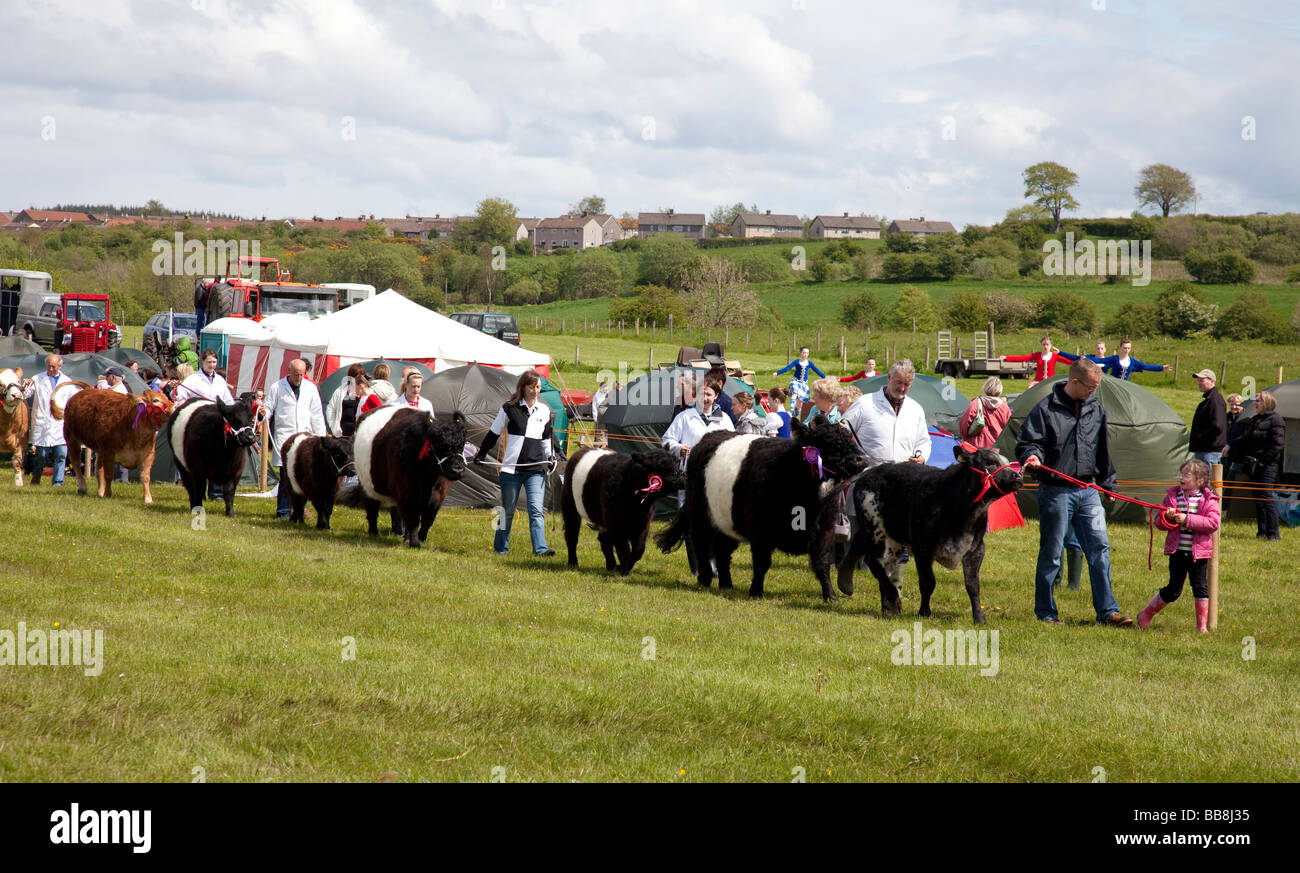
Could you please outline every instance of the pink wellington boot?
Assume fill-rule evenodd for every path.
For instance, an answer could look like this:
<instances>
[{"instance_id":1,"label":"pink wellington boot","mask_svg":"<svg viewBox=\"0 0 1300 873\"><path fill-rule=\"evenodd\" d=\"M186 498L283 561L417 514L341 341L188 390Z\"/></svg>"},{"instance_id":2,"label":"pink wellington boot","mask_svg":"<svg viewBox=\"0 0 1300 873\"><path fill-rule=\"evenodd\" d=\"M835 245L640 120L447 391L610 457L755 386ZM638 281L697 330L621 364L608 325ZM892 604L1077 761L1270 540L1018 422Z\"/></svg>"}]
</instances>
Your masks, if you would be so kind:
<instances>
[{"instance_id":1,"label":"pink wellington boot","mask_svg":"<svg viewBox=\"0 0 1300 873\"><path fill-rule=\"evenodd\" d=\"M1201 633L1208 633L1208 617L1209 603L1208 599L1195 599L1195 607L1197 630Z\"/></svg>"},{"instance_id":2,"label":"pink wellington boot","mask_svg":"<svg viewBox=\"0 0 1300 873\"><path fill-rule=\"evenodd\" d=\"M1145 628L1149 625L1156 613L1162 610L1167 605L1160 597L1158 590L1149 602L1138 614L1136 620L1138 628Z\"/></svg>"}]
</instances>

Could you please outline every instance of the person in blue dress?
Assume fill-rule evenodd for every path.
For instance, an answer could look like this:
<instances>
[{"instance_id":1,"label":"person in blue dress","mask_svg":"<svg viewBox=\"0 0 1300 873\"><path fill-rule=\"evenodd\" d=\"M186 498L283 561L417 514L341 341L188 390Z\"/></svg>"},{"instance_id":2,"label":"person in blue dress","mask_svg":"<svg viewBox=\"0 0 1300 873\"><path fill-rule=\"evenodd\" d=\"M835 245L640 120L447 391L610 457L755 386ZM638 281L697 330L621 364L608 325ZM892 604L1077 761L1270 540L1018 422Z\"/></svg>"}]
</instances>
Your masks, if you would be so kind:
<instances>
[{"instance_id":1,"label":"person in blue dress","mask_svg":"<svg viewBox=\"0 0 1300 873\"><path fill-rule=\"evenodd\" d=\"M793 370L789 386L789 390L791 401L791 414L802 419L806 406L811 400L809 385L809 371L815 372L820 378L826 378L825 374L809 359L809 347L800 347L799 352L799 358L792 361L784 367L772 374L777 376Z\"/></svg>"},{"instance_id":2,"label":"person in blue dress","mask_svg":"<svg viewBox=\"0 0 1300 873\"><path fill-rule=\"evenodd\" d=\"M1132 344L1131 339L1125 338L1121 342L1119 355L1102 356L1101 354L1084 356L1090 360L1100 365L1105 373L1123 380L1129 380L1132 373L1146 371L1167 371L1172 369L1170 365L1146 364L1131 356ZM1060 352L1061 356L1071 361L1077 360L1081 356ZM1099 352L1104 352L1104 344L1099 344Z\"/></svg>"}]
</instances>

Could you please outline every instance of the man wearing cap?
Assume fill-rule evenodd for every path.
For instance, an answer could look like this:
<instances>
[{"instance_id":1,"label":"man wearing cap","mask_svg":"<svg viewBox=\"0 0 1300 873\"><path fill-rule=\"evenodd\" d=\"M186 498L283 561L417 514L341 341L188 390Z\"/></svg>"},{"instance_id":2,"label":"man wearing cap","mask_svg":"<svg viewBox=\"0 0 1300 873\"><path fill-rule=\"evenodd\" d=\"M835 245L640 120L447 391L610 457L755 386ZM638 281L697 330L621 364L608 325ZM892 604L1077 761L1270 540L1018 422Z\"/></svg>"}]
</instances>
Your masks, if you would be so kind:
<instances>
[{"instance_id":1,"label":"man wearing cap","mask_svg":"<svg viewBox=\"0 0 1300 873\"><path fill-rule=\"evenodd\" d=\"M62 357L56 353L46 356L46 371L25 382L24 398L32 400L32 423L30 439L34 447L33 486L39 485L45 465L49 461L53 472L53 485L62 486L64 481L67 447L63 431L64 423L62 418L54 419L50 411L50 398L61 379Z\"/></svg>"},{"instance_id":2,"label":"man wearing cap","mask_svg":"<svg viewBox=\"0 0 1300 873\"><path fill-rule=\"evenodd\" d=\"M129 391L124 381L125 373L121 368L115 366L108 368L105 372L105 383L102 387L122 394L129 394ZM97 389L102 386L96 385Z\"/></svg>"},{"instance_id":3,"label":"man wearing cap","mask_svg":"<svg viewBox=\"0 0 1300 873\"><path fill-rule=\"evenodd\" d=\"M1193 375L1204 398L1195 410L1190 430L1189 449L1195 458L1211 466L1220 463L1223 451L1227 443L1227 412L1225 400L1217 388L1215 373L1209 369L1203 369Z\"/></svg>"}]
</instances>

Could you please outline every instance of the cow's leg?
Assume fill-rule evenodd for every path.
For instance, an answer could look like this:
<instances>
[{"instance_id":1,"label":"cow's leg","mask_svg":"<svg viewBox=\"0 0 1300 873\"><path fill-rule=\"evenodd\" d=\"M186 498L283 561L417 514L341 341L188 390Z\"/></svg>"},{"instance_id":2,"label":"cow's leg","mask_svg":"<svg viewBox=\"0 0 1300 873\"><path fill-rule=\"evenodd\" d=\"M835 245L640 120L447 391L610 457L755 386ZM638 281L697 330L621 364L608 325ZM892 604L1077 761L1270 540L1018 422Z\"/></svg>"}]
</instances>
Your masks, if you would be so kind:
<instances>
[{"instance_id":1,"label":"cow's leg","mask_svg":"<svg viewBox=\"0 0 1300 873\"><path fill-rule=\"evenodd\" d=\"M690 532L688 536L688 547L695 563L695 571L698 583L703 587L707 588L712 585L713 573L711 564L713 559L713 534L710 523L706 517L697 519L693 516L690 523Z\"/></svg>"},{"instance_id":2,"label":"cow's leg","mask_svg":"<svg viewBox=\"0 0 1300 873\"><path fill-rule=\"evenodd\" d=\"M581 519L571 496L566 489L563 496L561 508L564 534L568 557L568 566L578 567L577 554L577 546L579 541L581 528Z\"/></svg>"},{"instance_id":3,"label":"cow's leg","mask_svg":"<svg viewBox=\"0 0 1300 873\"><path fill-rule=\"evenodd\" d=\"M921 600L918 615L922 617L929 617L931 613L930 600L936 585L933 563L933 555L914 551L914 559L917 567L919 591Z\"/></svg>"},{"instance_id":4,"label":"cow's leg","mask_svg":"<svg viewBox=\"0 0 1300 873\"><path fill-rule=\"evenodd\" d=\"M403 516L398 507L394 506L390 511L390 516L391 532L395 535L404 538L406 533L405 525L403 520Z\"/></svg>"},{"instance_id":5,"label":"cow's leg","mask_svg":"<svg viewBox=\"0 0 1300 873\"><path fill-rule=\"evenodd\" d=\"M617 566L613 545L613 535L607 530L598 531L598 542L605 558L606 570L612 572L616 570Z\"/></svg>"},{"instance_id":6,"label":"cow's leg","mask_svg":"<svg viewBox=\"0 0 1300 873\"><path fill-rule=\"evenodd\" d=\"M415 502L409 501L399 505L398 509L403 527L404 532L403 536L409 547L414 548L420 548L421 542L420 534L421 524L421 507Z\"/></svg>"},{"instance_id":7,"label":"cow's leg","mask_svg":"<svg viewBox=\"0 0 1300 873\"><path fill-rule=\"evenodd\" d=\"M624 575L629 575L632 569L644 555L645 545L650 525L650 518L648 517L644 526L638 529L634 535L629 541L630 547L629 556Z\"/></svg>"},{"instance_id":8,"label":"cow's leg","mask_svg":"<svg viewBox=\"0 0 1300 873\"><path fill-rule=\"evenodd\" d=\"M147 447L140 463L140 480L143 487L144 501L147 504L152 504L151 485L151 470L155 457L155 442L151 440L147 443Z\"/></svg>"},{"instance_id":9,"label":"cow's leg","mask_svg":"<svg viewBox=\"0 0 1300 873\"><path fill-rule=\"evenodd\" d=\"M316 530L328 530L330 526L329 523L329 518L332 511L332 501L327 497L313 497L311 501L314 510L317 517Z\"/></svg>"},{"instance_id":10,"label":"cow's leg","mask_svg":"<svg viewBox=\"0 0 1300 873\"><path fill-rule=\"evenodd\" d=\"M243 467L241 458L241 465L234 473L228 476L224 486L222 494L225 505L225 514L229 517L235 516L234 507L234 502L235 494L242 472Z\"/></svg>"},{"instance_id":11,"label":"cow's leg","mask_svg":"<svg viewBox=\"0 0 1300 873\"><path fill-rule=\"evenodd\" d=\"M611 534L613 544L618 560L617 569L621 576L629 576L633 562L631 556L631 546L629 540L616 534Z\"/></svg>"},{"instance_id":12,"label":"cow's leg","mask_svg":"<svg viewBox=\"0 0 1300 873\"><path fill-rule=\"evenodd\" d=\"M810 566L821 587L824 602L829 603L837 598L831 584L830 570L834 560L836 544L835 539L835 524L837 520L838 509L833 515L819 519L818 529L814 532L809 554ZM850 580L848 593L852 594L852 585Z\"/></svg>"},{"instance_id":13,"label":"cow's leg","mask_svg":"<svg viewBox=\"0 0 1300 873\"><path fill-rule=\"evenodd\" d=\"M100 497L111 497L111 487L113 478L114 460L114 456L104 453L100 453L98 458L99 464L97 472L98 484L99 482L98 492Z\"/></svg>"},{"instance_id":14,"label":"cow's leg","mask_svg":"<svg viewBox=\"0 0 1300 873\"><path fill-rule=\"evenodd\" d=\"M378 536L378 528L377 521L378 517L379 505L377 501L369 500L365 500L364 503L368 526L368 532L369 536L374 537Z\"/></svg>"},{"instance_id":15,"label":"cow's leg","mask_svg":"<svg viewBox=\"0 0 1300 873\"><path fill-rule=\"evenodd\" d=\"M424 542L431 527L444 501L451 484L451 480L440 476L438 483L434 486L429 503L425 510L420 523L419 534L419 541Z\"/></svg>"},{"instance_id":16,"label":"cow's leg","mask_svg":"<svg viewBox=\"0 0 1300 873\"><path fill-rule=\"evenodd\" d=\"M882 609L882 616L901 615L901 596L890 575L876 557L868 555L866 564L877 579L881 595Z\"/></svg>"},{"instance_id":17,"label":"cow's leg","mask_svg":"<svg viewBox=\"0 0 1300 873\"><path fill-rule=\"evenodd\" d=\"M751 544L751 552L753 564L753 575L749 593L750 598L762 598L764 593L764 583L765 577L772 564L772 549L756 544Z\"/></svg>"},{"instance_id":18,"label":"cow's leg","mask_svg":"<svg viewBox=\"0 0 1300 873\"><path fill-rule=\"evenodd\" d=\"M23 454L24 448L21 443L13 449L12 457L12 461L14 472L14 479L15 487L20 488L24 486L25 480L23 470L24 456Z\"/></svg>"},{"instance_id":19,"label":"cow's leg","mask_svg":"<svg viewBox=\"0 0 1300 873\"><path fill-rule=\"evenodd\" d=\"M291 511L289 521L301 523L305 521L305 509L306 501L305 497L291 491L290 496Z\"/></svg>"},{"instance_id":20,"label":"cow's leg","mask_svg":"<svg viewBox=\"0 0 1300 873\"><path fill-rule=\"evenodd\" d=\"M78 494L83 496L87 493L87 489L82 454L82 444L74 438L68 438L69 462L72 467L77 483ZM102 485L99 490L102 497Z\"/></svg>"},{"instance_id":21,"label":"cow's leg","mask_svg":"<svg viewBox=\"0 0 1300 873\"><path fill-rule=\"evenodd\" d=\"M980 571L985 551L982 536L963 557L962 563L965 585L971 603L973 620L977 624L986 622L980 599Z\"/></svg>"},{"instance_id":22,"label":"cow's leg","mask_svg":"<svg viewBox=\"0 0 1300 873\"><path fill-rule=\"evenodd\" d=\"M712 545L716 563L720 589L731 589L733 585L730 570L731 557L739 543L718 532L713 538ZM701 569L708 570L708 566ZM701 564L705 563L701 558Z\"/></svg>"},{"instance_id":23,"label":"cow's leg","mask_svg":"<svg viewBox=\"0 0 1300 873\"><path fill-rule=\"evenodd\" d=\"M181 478L181 482L187 493L189 500L191 509L202 504L201 498L197 504L194 498L195 492L194 485L195 477L187 471L178 467L178 471Z\"/></svg>"}]
</instances>

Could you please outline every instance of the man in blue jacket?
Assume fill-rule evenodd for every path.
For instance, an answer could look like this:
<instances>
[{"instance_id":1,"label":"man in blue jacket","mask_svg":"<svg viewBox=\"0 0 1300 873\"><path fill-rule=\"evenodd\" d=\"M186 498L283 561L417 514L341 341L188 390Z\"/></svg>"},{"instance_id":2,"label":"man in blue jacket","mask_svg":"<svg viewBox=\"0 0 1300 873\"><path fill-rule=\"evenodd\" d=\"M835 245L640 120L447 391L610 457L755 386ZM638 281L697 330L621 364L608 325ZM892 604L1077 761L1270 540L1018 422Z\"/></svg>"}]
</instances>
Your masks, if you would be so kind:
<instances>
[{"instance_id":1,"label":"man in blue jacket","mask_svg":"<svg viewBox=\"0 0 1300 873\"><path fill-rule=\"evenodd\" d=\"M1046 466L1074 478L1113 491L1116 486L1116 472L1109 457L1106 414L1095 393L1103 378L1099 366L1085 358L1072 363L1066 381L1054 385L1049 395L1030 411L1021 431L1015 454L1028 470ZM1066 530L1072 530L1087 558L1096 622L1117 627L1131 627L1133 620L1121 614L1111 588L1109 550L1105 515L1097 489L1080 487L1044 470L1037 471L1040 543L1035 576L1035 616L1050 625L1061 625L1053 593L1053 583L1059 570Z\"/></svg>"}]
</instances>

